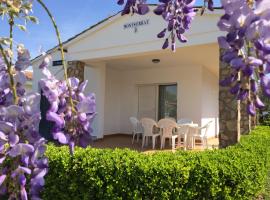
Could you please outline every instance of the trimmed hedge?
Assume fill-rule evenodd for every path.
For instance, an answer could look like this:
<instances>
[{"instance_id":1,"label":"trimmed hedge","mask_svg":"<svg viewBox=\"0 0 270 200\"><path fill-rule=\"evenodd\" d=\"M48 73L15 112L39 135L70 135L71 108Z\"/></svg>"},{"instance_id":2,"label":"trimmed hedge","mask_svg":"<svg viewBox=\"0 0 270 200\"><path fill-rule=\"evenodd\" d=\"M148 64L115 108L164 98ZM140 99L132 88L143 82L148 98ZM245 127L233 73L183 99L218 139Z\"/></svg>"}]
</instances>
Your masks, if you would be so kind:
<instances>
[{"instance_id":1,"label":"trimmed hedge","mask_svg":"<svg viewBox=\"0 0 270 200\"><path fill-rule=\"evenodd\" d=\"M227 199L252 199L263 191L267 176L269 164L270 146L270 128L264 127L258 127L251 135L243 136L240 143L226 149L198 152L189 152L179 151L175 153L163 152L147 155L126 149L122 150L118 149L114 150L107 149L103 150L89 148L85 149L77 148L74 157L70 158L68 149L65 147L56 147L49 144L47 154L49 158L50 169L49 173L46 177L46 184L42 195L43 199L54 200L99 200L107 200L121 199L125 200L134 199L170 199L174 200L179 199L183 200L190 199L218 199L222 200Z\"/></svg>"}]
</instances>

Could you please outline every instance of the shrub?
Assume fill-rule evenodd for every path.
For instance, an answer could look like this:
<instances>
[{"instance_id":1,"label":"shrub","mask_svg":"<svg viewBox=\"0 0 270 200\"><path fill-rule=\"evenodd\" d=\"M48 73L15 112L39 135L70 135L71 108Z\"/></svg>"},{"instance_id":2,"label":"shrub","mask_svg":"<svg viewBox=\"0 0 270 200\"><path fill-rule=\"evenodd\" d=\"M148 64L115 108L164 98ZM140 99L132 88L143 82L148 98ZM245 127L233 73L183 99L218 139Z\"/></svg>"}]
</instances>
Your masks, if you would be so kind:
<instances>
[{"instance_id":1,"label":"shrub","mask_svg":"<svg viewBox=\"0 0 270 200\"><path fill-rule=\"evenodd\" d=\"M259 123L264 126L270 126L270 113L266 111L267 112L261 112L259 116Z\"/></svg>"},{"instance_id":2,"label":"shrub","mask_svg":"<svg viewBox=\"0 0 270 200\"><path fill-rule=\"evenodd\" d=\"M57 147L49 145L47 155L50 160L50 169L49 173L46 177L46 185L42 195L44 199L82 200L95 199L109 200L116 199L122 199L126 200L131 199L195 199L252 199L263 191L267 176L269 163L270 143L270 129L265 127L258 127L251 135L243 136L240 143L226 149L198 152L189 152L179 151L175 153L163 152L147 155L126 149L122 150L118 149L114 150L107 149L103 150L89 148L85 149L77 148L75 152L74 157L70 157L67 147Z\"/></svg>"}]
</instances>

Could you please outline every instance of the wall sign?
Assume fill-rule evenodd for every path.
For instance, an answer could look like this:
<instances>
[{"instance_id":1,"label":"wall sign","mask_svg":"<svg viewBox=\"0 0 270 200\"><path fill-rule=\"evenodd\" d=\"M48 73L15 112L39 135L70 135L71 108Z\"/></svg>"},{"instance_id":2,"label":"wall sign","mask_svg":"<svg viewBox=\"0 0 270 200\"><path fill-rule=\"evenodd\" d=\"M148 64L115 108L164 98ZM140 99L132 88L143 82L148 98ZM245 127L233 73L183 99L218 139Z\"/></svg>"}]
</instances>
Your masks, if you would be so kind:
<instances>
[{"instance_id":1,"label":"wall sign","mask_svg":"<svg viewBox=\"0 0 270 200\"><path fill-rule=\"evenodd\" d=\"M124 30L130 29L134 29L134 33L137 33L138 32L138 28L144 26L145 26L150 24L150 20L149 19L145 19L145 20L136 21L136 22L127 23L123 25Z\"/></svg>"},{"instance_id":2,"label":"wall sign","mask_svg":"<svg viewBox=\"0 0 270 200\"><path fill-rule=\"evenodd\" d=\"M63 65L63 64L62 60L55 60L57 61L53 61L52 65L55 66L59 66Z\"/></svg>"}]
</instances>

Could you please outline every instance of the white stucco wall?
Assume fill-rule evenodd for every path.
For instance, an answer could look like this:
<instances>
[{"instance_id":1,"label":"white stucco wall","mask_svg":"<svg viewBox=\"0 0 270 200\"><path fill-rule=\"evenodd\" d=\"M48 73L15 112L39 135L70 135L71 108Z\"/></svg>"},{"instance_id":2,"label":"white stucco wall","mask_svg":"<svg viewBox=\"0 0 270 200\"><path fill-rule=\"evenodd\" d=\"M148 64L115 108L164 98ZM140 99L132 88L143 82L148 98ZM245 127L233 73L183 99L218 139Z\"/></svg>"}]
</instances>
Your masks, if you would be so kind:
<instances>
[{"instance_id":1,"label":"white stucco wall","mask_svg":"<svg viewBox=\"0 0 270 200\"><path fill-rule=\"evenodd\" d=\"M219 131L219 100L218 102L219 96L219 77L208 70L206 69L208 68L203 68L202 75L202 86L201 93L202 91L201 108L201 124L202 126L207 124L208 122L212 121L208 134L209 134L209 137L214 137L218 135Z\"/></svg>"},{"instance_id":2,"label":"white stucco wall","mask_svg":"<svg viewBox=\"0 0 270 200\"><path fill-rule=\"evenodd\" d=\"M39 88L38 81L45 77L44 76L39 68L39 66L42 62L42 58L41 58L32 63L33 73L33 81L32 79L33 87L33 91L38 92L39 92ZM59 51L57 51L50 54L51 58L51 62L49 66L49 70L59 79L62 80L64 76L63 66L52 66L52 61L61 60L61 56Z\"/></svg>"},{"instance_id":3,"label":"white stucco wall","mask_svg":"<svg viewBox=\"0 0 270 200\"><path fill-rule=\"evenodd\" d=\"M147 69L125 70L107 69L106 93L105 108L105 117L104 132L105 134L124 133L131 133L131 128L129 120L129 117L138 115L138 86L144 84L156 84L177 83L178 87L178 105L177 115L178 119L183 118L187 118L191 119L196 123L202 126L210 121L214 122L212 123L208 133L210 137L215 137L218 133L218 77L209 71L205 67L199 66L176 66L151 68Z\"/></svg>"},{"instance_id":4,"label":"white stucco wall","mask_svg":"<svg viewBox=\"0 0 270 200\"><path fill-rule=\"evenodd\" d=\"M140 54L153 51L160 50L160 49L165 39L158 39L157 34L167 26L166 22L160 17L150 12L146 15L141 16L139 15L132 15L120 16L120 14L114 17L97 27L96 27L75 39L65 46L68 48L70 58L74 60L77 59L81 60L102 59L105 57L117 57L125 55L129 55ZM192 24L191 29L184 35L189 39L188 43L182 44L178 42L177 47L205 44L216 42L218 37L221 33L216 25L219 17L220 17L219 10L212 13L205 13L202 17L198 14ZM149 20L149 24L138 28L138 32L134 33L134 29L124 29L124 25L128 23L137 22L143 20Z\"/></svg>"},{"instance_id":5,"label":"white stucco wall","mask_svg":"<svg viewBox=\"0 0 270 200\"><path fill-rule=\"evenodd\" d=\"M94 60L95 62L106 61L110 59L120 58L130 56L142 55L157 51L160 51L162 45L165 39L159 39L155 36L167 26L162 17L154 15L151 11L149 14L143 16L133 15L122 16L119 14L89 30L69 42L64 45L65 49L67 49L66 58L67 61L79 60L88 63ZM217 37L222 34L216 25L218 20L221 15L220 11L216 10L215 12L205 13L202 17L198 14L194 21L193 21L191 29L185 34L188 39L187 43L181 43L177 42L177 47L193 46L197 45L215 43L217 42ZM38 86L38 81L43 77L38 67L42 59L40 56L32 62L34 72L33 83L33 89L37 91ZM138 32L134 34L134 29L124 29L125 24L149 19L149 24L138 28ZM48 52L50 53L53 61L60 60L60 53L56 48ZM61 66L49 68L55 73L59 71ZM63 73L61 71L56 77L63 78Z\"/></svg>"},{"instance_id":6,"label":"white stucco wall","mask_svg":"<svg viewBox=\"0 0 270 200\"><path fill-rule=\"evenodd\" d=\"M92 126L93 130L92 136L96 136L98 138L102 138L104 133L104 121L105 115L104 117L105 111L105 102L106 82L106 67L104 63L98 63L100 64L85 67L85 80L88 80L88 84L86 88L86 93L92 92L95 93L96 97L97 109L97 115L94 120L93 127Z\"/></svg>"},{"instance_id":7,"label":"white stucco wall","mask_svg":"<svg viewBox=\"0 0 270 200\"><path fill-rule=\"evenodd\" d=\"M119 70L106 67L106 63L116 59L120 60L159 52L164 40L155 38L157 34L167 26L161 17L154 15L150 12L148 15L142 16L135 15L121 17L120 14L104 22L64 45L67 50L66 57L67 61L78 60L86 63L85 74L85 79L89 80L87 91L96 93L97 99L97 110L98 114L94 124L94 135L101 138L104 134L120 133L130 133L129 116L137 116L138 104L138 90L136 86L139 84L178 83L178 118L188 118L193 119L195 123L203 125L210 120L214 120L211 130L211 136L214 136L218 129L218 77L214 74L203 67L204 64L209 68L212 64L198 62L198 58L194 65L192 57L200 57L201 53L192 54L185 59L186 64L182 64L180 57L176 60L162 67L148 68L142 68L127 70ZM216 24L220 15L219 10L202 16L198 15L192 24L192 28L187 32L186 37L190 40L185 44L177 43L177 47L195 46L198 45L216 43L217 36L221 35L217 28ZM42 59L37 59L33 61L33 90L38 92L38 82L43 76L38 67ZM139 21L149 19L149 25L138 28L138 32L135 34L133 29L123 29L124 24ZM48 67L59 79L63 78L62 66ZM54 50L49 52L52 56L52 61L60 60L60 54L58 50ZM209 60L216 62L212 52L201 52L206 54L204 61Z\"/></svg>"},{"instance_id":8,"label":"white stucco wall","mask_svg":"<svg viewBox=\"0 0 270 200\"><path fill-rule=\"evenodd\" d=\"M105 116L104 133L106 134L117 133L121 133L121 123L120 119L121 107L121 102L123 101L122 96L123 93L122 88L122 81L121 77L122 73L118 70L107 68L106 73L106 84L105 105Z\"/></svg>"},{"instance_id":9,"label":"white stucco wall","mask_svg":"<svg viewBox=\"0 0 270 200\"><path fill-rule=\"evenodd\" d=\"M205 125L208 121L213 121L209 133L211 138L218 134L218 77L203 66L185 65L175 63L165 67L161 66L153 68L142 68L127 70L119 70L106 67L106 63L99 63L91 66L89 64L85 69L85 79L90 80L86 90L88 92L95 92L97 100L97 110L98 114L94 122L94 135L101 139L104 134L125 133L131 133L131 127L129 121L129 116L137 116L138 106L138 85L145 84L153 84L178 83L178 108L177 115L178 119L183 118L189 118L200 125ZM61 72L57 74L59 78L63 78L63 73L61 67L49 67L53 73ZM40 70L34 70L34 80L37 81L42 77ZM54 60L59 59L59 55L53 55ZM37 91L37 85L34 85L34 90Z\"/></svg>"},{"instance_id":10,"label":"white stucco wall","mask_svg":"<svg viewBox=\"0 0 270 200\"><path fill-rule=\"evenodd\" d=\"M168 67L162 67L145 69L131 70L113 70L111 69L107 71L107 77L112 79L106 83L106 107L105 113L109 113L105 117L105 134L118 133L130 133L131 129L129 121L129 117L133 116L137 116L138 106L138 85L145 84L155 84L178 83L178 108L177 112L178 118L188 118L193 119L195 123L201 124L202 109L201 108L202 90L201 92L202 78L202 66L172 66ZM119 115L119 107L120 109L120 118Z\"/></svg>"}]
</instances>

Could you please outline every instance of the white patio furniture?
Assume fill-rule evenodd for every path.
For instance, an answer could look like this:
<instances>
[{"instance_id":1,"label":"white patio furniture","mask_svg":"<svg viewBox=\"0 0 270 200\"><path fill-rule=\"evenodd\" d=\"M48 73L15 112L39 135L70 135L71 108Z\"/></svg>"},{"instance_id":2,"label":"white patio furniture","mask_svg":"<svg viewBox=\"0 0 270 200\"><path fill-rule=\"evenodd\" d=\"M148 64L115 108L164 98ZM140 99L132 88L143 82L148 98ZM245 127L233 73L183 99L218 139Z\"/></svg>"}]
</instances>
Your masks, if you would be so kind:
<instances>
[{"instance_id":1,"label":"white patio furniture","mask_svg":"<svg viewBox=\"0 0 270 200\"><path fill-rule=\"evenodd\" d=\"M158 127L157 123L152 119L148 118L143 118L142 120L141 118L141 123L144 130L143 129L143 133L142 148L143 148L145 144L145 140L148 145L148 137L151 137L152 139L152 146L154 150L155 148L155 146L156 138L160 136L160 133L154 133L154 127Z\"/></svg>"},{"instance_id":2,"label":"white patio furniture","mask_svg":"<svg viewBox=\"0 0 270 200\"><path fill-rule=\"evenodd\" d=\"M179 144L177 145L181 145L181 143L184 147L184 150L186 150L189 144L190 139L189 134L190 129L189 128L191 123L193 126L193 121L191 119L183 118L177 121L178 126L179 124L178 130L179 140ZM183 143L182 141L183 138Z\"/></svg>"},{"instance_id":3,"label":"white patio furniture","mask_svg":"<svg viewBox=\"0 0 270 200\"><path fill-rule=\"evenodd\" d=\"M182 124L193 124L193 121L190 119L179 119L177 122L177 124L181 125Z\"/></svg>"},{"instance_id":4,"label":"white patio furniture","mask_svg":"<svg viewBox=\"0 0 270 200\"><path fill-rule=\"evenodd\" d=\"M179 137L179 139L180 143L182 138L183 140L184 150L191 149L192 149L193 145L192 138L193 138L193 134L194 134L197 132L193 129L198 127L198 124L193 123L189 124L178 124L178 129L177 129Z\"/></svg>"},{"instance_id":5,"label":"white patio furniture","mask_svg":"<svg viewBox=\"0 0 270 200\"><path fill-rule=\"evenodd\" d=\"M176 147L176 138L178 138L178 136L177 134L173 134L175 129L177 129L178 126L176 122L170 119L168 119L164 118L166 119L161 119L158 123L158 127L161 128L162 133L161 136L161 148L162 150L165 146L166 137L167 139L168 137L172 144L172 149L174 150Z\"/></svg>"},{"instance_id":6,"label":"white patio furniture","mask_svg":"<svg viewBox=\"0 0 270 200\"><path fill-rule=\"evenodd\" d=\"M180 125L178 124L177 132L179 140L178 138L178 146L183 145L185 151L187 148L187 138L189 131L189 127L186 123L186 125Z\"/></svg>"},{"instance_id":7,"label":"white patio furniture","mask_svg":"<svg viewBox=\"0 0 270 200\"><path fill-rule=\"evenodd\" d=\"M209 122L205 125L201 127L192 127L192 129L194 132L192 135L192 147L194 150L196 143L195 145L195 140L198 139L200 139L202 143L204 149L207 148L208 148L208 139L207 134L210 126L212 122L211 120L210 122Z\"/></svg>"},{"instance_id":8,"label":"white patio furniture","mask_svg":"<svg viewBox=\"0 0 270 200\"><path fill-rule=\"evenodd\" d=\"M169 119L175 122L176 122L176 119L172 117L165 117L165 119Z\"/></svg>"},{"instance_id":9,"label":"white patio furniture","mask_svg":"<svg viewBox=\"0 0 270 200\"><path fill-rule=\"evenodd\" d=\"M132 145L134 142L134 140L137 135L137 143L139 140L140 135L144 134L143 133L143 129L140 122L139 121L136 117L130 117L129 119L132 125L133 130L132 131L133 136L132 141Z\"/></svg>"}]
</instances>

